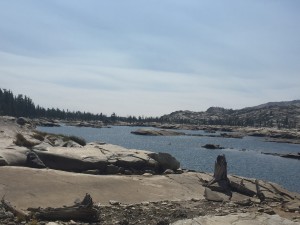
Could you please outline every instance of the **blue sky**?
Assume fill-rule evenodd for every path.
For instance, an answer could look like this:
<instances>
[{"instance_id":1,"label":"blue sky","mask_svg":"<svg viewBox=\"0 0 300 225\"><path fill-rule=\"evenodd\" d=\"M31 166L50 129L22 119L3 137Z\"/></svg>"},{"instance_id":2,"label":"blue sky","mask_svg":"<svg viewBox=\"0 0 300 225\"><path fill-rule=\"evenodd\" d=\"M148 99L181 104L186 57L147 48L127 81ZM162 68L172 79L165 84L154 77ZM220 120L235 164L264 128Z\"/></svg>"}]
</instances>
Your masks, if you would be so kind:
<instances>
[{"instance_id":1,"label":"blue sky","mask_svg":"<svg viewBox=\"0 0 300 225\"><path fill-rule=\"evenodd\" d=\"M10 89L16 94L25 94L33 99L35 103L45 107L57 107L63 109L87 111L98 113L102 112L109 115L113 112L123 116L132 115L159 116L177 110L202 111L213 105L234 109L261 104L267 102L300 99L300 13L300 1L296 0L253 0L245 1L235 0L222 1L182 0L114 0L110 1L86 0L26 0L0 0L0 88Z\"/></svg>"}]
</instances>

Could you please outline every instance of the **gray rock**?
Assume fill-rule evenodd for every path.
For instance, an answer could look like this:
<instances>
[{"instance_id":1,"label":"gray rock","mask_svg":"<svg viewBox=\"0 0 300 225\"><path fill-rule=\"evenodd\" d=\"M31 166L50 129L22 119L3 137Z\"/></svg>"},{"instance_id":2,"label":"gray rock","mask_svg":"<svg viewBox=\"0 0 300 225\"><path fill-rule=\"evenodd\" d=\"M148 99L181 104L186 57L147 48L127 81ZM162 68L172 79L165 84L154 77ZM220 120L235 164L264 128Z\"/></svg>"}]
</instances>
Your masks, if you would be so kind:
<instances>
[{"instance_id":1,"label":"gray rock","mask_svg":"<svg viewBox=\"0 0 300 225\"><path fill-rule=\"evenodd\" d=\"M211 149L224 149L224 147L219 146L221 145L211 144L207 144L201 147L204 147L202 148Z\"/></svg>"},{"instance_id":2,"label":"gray rock","mask_svg":"<svg viewBox=\"0 0 300 225\"><path fill-rule=\"evenodd\" d=\"M1 156L0 157L0 166L4 166L8 165L8 164L5 159Z\"/></svg>"},{"instance_id":3,"label":"gray rock","mask_svg":"<svg viewBox=\"0 0 300 225\"><path fill-rule=\"evenodd\" d=\"M34 150L43 151L48 151L50 147L51 149L52 145L46 142L43 142L39 144L34 146L32 149Z\"/></svg>"},{"instance_id":4,"label":"gray rock","mask_svg":"<svg viewBox=\"0 0 300 225\"><path fill-rule=\"evenodd\" d=\"M114 200L110 200L109 203L111 205L120 205L120 202Z\"/></svg>"},{"instance_id":5,"label":"gray rock","mask_svg":"<svg viewBox=\"0 0 300 225\"><path fill-rule=\"evenodd\" d=\"M254 203L249 199L251 198L246 198L248 199L244 199L239 201L234 202L238 205L245 206L250 206Z\"/></svg>"},{"instance_id":6,"label":"gray rock","mask_svg":"<svg viewBox=\"0 0 300 225\"><path fill-rule=\"evenodd\" d=\"M109 174L115 174L119 173L119 167L114 165L108 165L106 169L106 173Z\"/></svg>"},{"instance_id":7,"label":"gray rock","mask_svg":"<svg viewBox=\"0 0 300 225\"><path fill-rule=\"evenodd\" d=\"M170 169L166 169L164 172L164 174L174 174L175 172L174 171Z\"/></svg>"},{"instance_id":8,"label":"gray rock","mask_svg":"<svg viewBox=\"0 0 300 225\"><path fill-rule=\"evenodd\" d=\"M93 169L95 170L87 170L82 172L82 173L94 175L99 175L101 172L97 169Z\"/></svg>"},{"instance_id":9,"label":"gray rock","mask_svg":"<svg viewBox=\"0 0 300 225\"><path fill-rule=\"evenodd\" d=\"M284 208L288 210L290 212L300 211L300 202L298 201L290 201L292 202L288 202L284 204Z\"/></svg>"},{"instance_id":10,"label":"gray rock","mask_svg":"<svg viewBox=\"0 0 300 225\"><path fill-rule=\"evenodd\" d=\"M134 173L130 170L124 170L124 174L127 175L132 175Z\"/></svg>"},{"instance_id":11,"label":"gray rock","mask_svg":"<svg viewBox=\"0 0 300 225\"><path fill-rule=\"evenodd\" d=\"M204 195L205 199L209 201L220 202L226 201L225 200L225 198L223 198L222 194L218 192L213 191L208 188L205 188ZM227 199L228 201L228 198Z\"/></svg>"},{"instance_id":12,"label":"gray rock","mask_svg":"<svg viewBox=\"0 0 300 225\"><path fill-rule=\"evenodd\" d=\"M125 155L119 158L118 159L115 164L116 164L116 166L125 168L130 169L138 170L141 171L151 165L149 163L143 159L136 157L133 155L128 154L127 156Z\"/></svg>"},{"instance_id":13,"label":"gray rock","mask_svg":"<svg viewBox=\"0 0 300 225\"><path fill-rule=\"evenodd\" d=\"M27 148L23 147L16 146L12 146L10 147L5 149L1 149L0 151L0 155L3 160L5 160L5 162L2 162L10 166L26 166L27 164L27 154L29 151Z\"/></svg>"},{"instance_id":14,"label":"gray rock","mask_svg":"<svg viewBox=\"0 0 300 225\"><path fill-rule=\"evenodd\" d=\"M54 146L62 146L66 143L60 138L58 138L54 140Z\"/></svg>"},{"instance_id":15,"label":"gray rock","mask_svg":"<svg viewBox=\"0 0 300 225\"><path fill-rule=\"evenodd\" d=\"M73 147L79 148L83 147L79 144L71 140L70 140L66 142L61 146L64 147L68 147L75 148Z\"/></svg>"},{"instance_id":16,"label":"gray rock","mask_svg":"<svg viewBox=\"0 0 300 225\"><path fill-rule=\"evenodd\" d=\"M143 173L143 176L146 177L152 177L154 175L151 173Z\"/></svg>"},{"instance_id":17,"label":"gray rock","mask_svg":"<svg viewBox=\"0 0 300 225\"><path fill-rule=\"evenodd\" d=\"M168 169L175 170L179 169L180 167L180 163L173 156L168 153L164 153L160 152L158 154L156 153L149 153L149 157L150 157L158 162L160 168L164 171Z\"/></svg>"},{"instance_id":18,"label":"gray rock","mask_svg":"<svg viewBox=\"0 0 300 225\"><path fill-rule=\"evenodd\" d=\"M48 127L60 127L60 124L54 121L46 120L40 120L37 122L39 126Z\"/></svg>"},{"instance_id":19,"label":"gray rock","mask_svg":"<svg viewBox=\"0 0 300 225\"><path fill-rule=\"evenodd\" d=\"M27 166L33 168L46 168L45 164L43 163L35 152L31 151L27 153L27 157L26 162Z\"/></svg>"},{"instance_id":20,"label":"gray rock","mask_svg":"<svg viewBox=\"0 0 300 225\"><path fill-rule=\"evenodd\" d=\"M261 154L276 156L282 157L285 158L296 159L300 160L300 154L298 153L299 154L293 153L284 154L278 153L273 153L261 152Z\"/></svg>"},{"instance_id":21,"label":"gray rock","mask_svg":"<svg viewBox=\"0 0 300 225\"><path fill-rule=\"evenodd\" d=\"M36 151L36 153L48 168L67 171L71 171L80 172L88 170L97 169L98 169L103 172L106 167L107 163L108 162L95 159L92 158L92 157L84 159L80 159L64 155L46 152L40 151Z\"/></svg>"},{"instance_id":22,"label":"gray rock","mask_svg":"<svg viewBox=\"0 0 300 225\"><path fill-rule=\"evenodd\" d=\"M18 124L22 126L30 122L29 121L29 120L23 117L20 117L16 120L17 124Z\"/></svg>"},{"instance_id":23,"label":"gray rock","mask_svg":"<svg viewBox=\"0 0 300 225\"><path fill-rule=\"evenodd\" d=\"M52 222L48 222L48 223L45 224L47 225L61 225L61 223Z\"/></svg>"},{"instance_id":24,"label":"gray rock","mask_svg":"<svg viewBox=\"0 0 300 225\"><path fill-rule=\"evenodd\" d=\"M263 224L282 225L299 225L299 223L298 222L294 222L287 219L283 218L278 215L259 214L251 213L237 213L235 214L223 216L204 216L198 217L191 219L180 220L173 223L170 225L192 225L196 224L207 225L259 225Z\"/></svg>"},{"instance_id":25,"label":"gray rock","mask_svg":"<svg viewBox=\"0 0 300 225\"><path fill-rule=\"evenodd\" d=\"M275 215L276 214L274 210L270 207L266 207L261 210L258 210L258 212L262 212L270 215Z\"/></svg>"}]
</instances>

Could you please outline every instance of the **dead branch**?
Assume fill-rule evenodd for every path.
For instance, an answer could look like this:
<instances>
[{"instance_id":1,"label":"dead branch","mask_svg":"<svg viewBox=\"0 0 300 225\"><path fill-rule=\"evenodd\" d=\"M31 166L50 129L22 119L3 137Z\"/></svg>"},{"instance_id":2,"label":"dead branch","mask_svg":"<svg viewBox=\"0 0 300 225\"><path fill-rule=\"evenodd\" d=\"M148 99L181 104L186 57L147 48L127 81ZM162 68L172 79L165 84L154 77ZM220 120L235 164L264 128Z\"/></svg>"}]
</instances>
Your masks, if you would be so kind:
<instances>
[{"instance_id":1,"label":"dead branch","mask_svg":"<svg viewBox=\"0 0 300 225\"><path fill-rule=\"evenodd\" d=\"M245 187L244 185L236 183L237 182L230 181L230 184L231 190L239 193L245 195L252 197L256 194L255 192Z\"/></svg>"}]
</instances>

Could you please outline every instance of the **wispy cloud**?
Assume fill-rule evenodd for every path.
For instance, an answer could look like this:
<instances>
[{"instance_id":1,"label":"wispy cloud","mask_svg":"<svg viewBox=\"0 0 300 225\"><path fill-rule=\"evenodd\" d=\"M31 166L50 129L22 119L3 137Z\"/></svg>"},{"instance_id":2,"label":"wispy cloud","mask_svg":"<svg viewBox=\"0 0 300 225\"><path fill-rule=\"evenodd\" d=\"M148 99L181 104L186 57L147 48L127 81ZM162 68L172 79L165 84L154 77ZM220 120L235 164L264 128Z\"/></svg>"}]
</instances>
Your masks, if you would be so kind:
<instances>
[{"instance_id":1,"label":"wispy cloud","mask_svg":"<svg viewBox=\"0 0 300 225\"><path fill-rule=\"evenodd\" d=\"M211 2L194 0L182 1L177 0L155 1L134 0L124 1L60 1L56 0L46 1L29 0L25 2L13 1L0 1L0 86L32 97L35 102L43 106L56 107L96 112L142 115L161 115L178 109L204 110L210 106L215 105L231 108L239 108L270 101L299 99L300 46L298 42L300 35L300 29L298 25L300 18L298 11L300 4L295 1L276 2L272 1L217 1Z\"/></svg>"}]
</instances>

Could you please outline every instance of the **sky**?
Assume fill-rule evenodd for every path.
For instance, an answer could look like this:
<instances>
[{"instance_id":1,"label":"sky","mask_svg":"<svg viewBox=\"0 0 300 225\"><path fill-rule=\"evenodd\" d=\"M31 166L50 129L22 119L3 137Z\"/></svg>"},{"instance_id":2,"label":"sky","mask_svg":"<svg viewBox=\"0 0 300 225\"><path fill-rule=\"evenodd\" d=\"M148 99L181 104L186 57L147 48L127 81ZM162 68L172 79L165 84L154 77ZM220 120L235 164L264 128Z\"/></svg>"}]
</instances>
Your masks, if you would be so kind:
<instances>
[{"instance_id":1,"label":"sky","mask_svg":"<svg viewBox=\"0 0 300 225\"><path fill-rule=\"evenodd\" d=\"M75 110L109 115L114 112L121 116L160 116L179 110L203 111L212 106L237 109L269 102L300 99L300 0L215 0L211 1L195 0L45 0L0 0L0 88L10 90L16 94L25 94L42 107Z\"/></svg>"}]
</instances>

